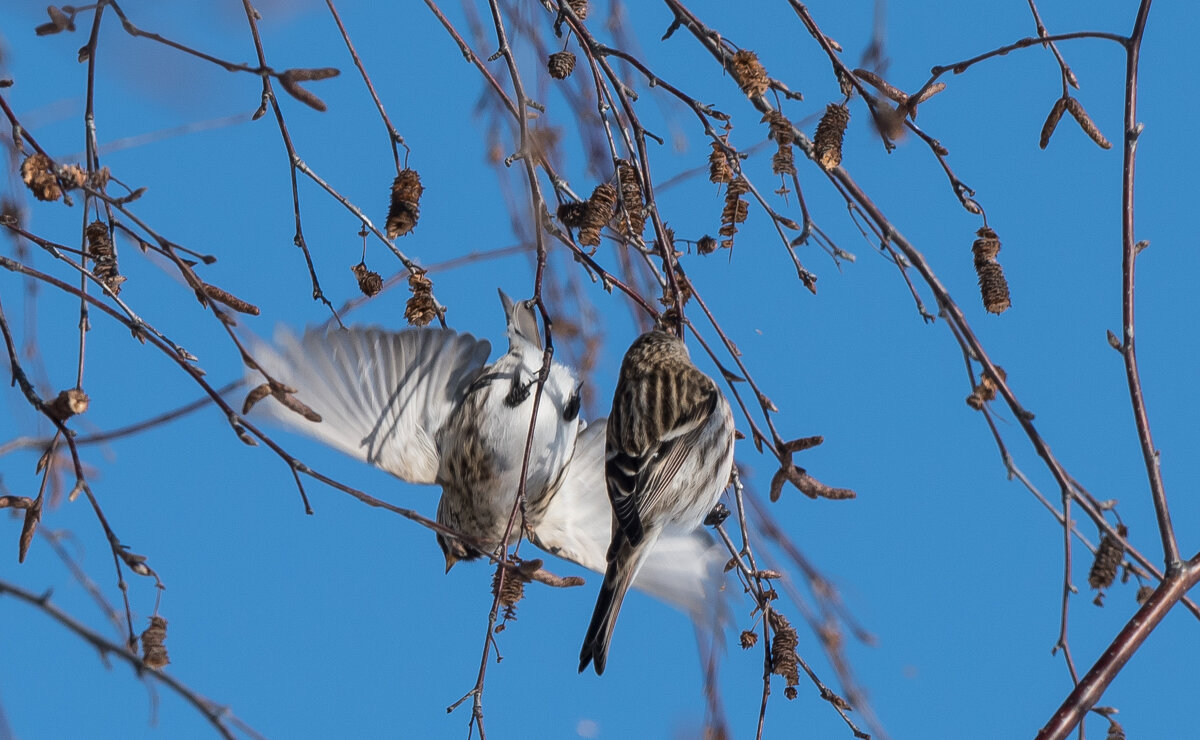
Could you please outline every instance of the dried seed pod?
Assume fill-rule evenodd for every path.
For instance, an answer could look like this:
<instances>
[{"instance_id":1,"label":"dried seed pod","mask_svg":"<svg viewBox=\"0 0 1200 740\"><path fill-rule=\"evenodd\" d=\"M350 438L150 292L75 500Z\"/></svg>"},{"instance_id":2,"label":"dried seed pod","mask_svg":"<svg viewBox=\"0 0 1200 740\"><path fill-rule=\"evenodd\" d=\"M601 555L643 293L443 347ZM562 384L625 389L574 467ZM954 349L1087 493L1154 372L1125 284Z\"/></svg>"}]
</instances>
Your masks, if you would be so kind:
<instances>
[{"instance_id":1,"label":"dried seed pod","mask_svg":"<svg viewBox=\"0 0 1200 740\"><path fill-rule=\"evenodd\" d=\"M845 105L829 104L819 123L814 136L814 148L818 163L826 170L830 170L838 166L842 159L842 151L844 135L851 115Z\"/></svg>"},{"instance_id":2,"label":"dried seed pod","mask_svg":"<svg viewBox=\"0 0 1200 740\"><path fill-rule=\"evenodd\" d=\"M713 150L709 157L710 181L714 183L729 183L733 178L733 170L729 161L729 157L721 143L714 141L711 144Z\"/></svg>"},{"instance_id":3,"label":"dried seed pod","mask_svg":"<svg viewBox=\"0 0 1200 740\"><path fill-rule=\"evenodd\" d=\"M931 85L918 95L911 99L910 108L914 113L915 118L915 107L919 104L925 102L937 94L945 90L947 85L943 82L937 82Z\"/></svg>"},{"instance_id":4,"label":"dried seed pod","mask_svg":"<svg viewBox=\"0 0 1200 740\"><path fill-rule=\"evenodd\" d=\"M309 421L315 423L319 423L323 420L321 416L308 406L290 394L294 391L285 387L277 387L272 389L272 395L285 407Z\"/></svg>"},{"instance_id":5,"label":"dried seed pod","mask_svg":"<svg viewBox=\"0 0 1200 740\"><path fill-rule=\"evenodd\" d=\"M641 181L637 170L632 163L626 160L618 160L617 165L618 179L621 189L621 196L631 233L625 235L631 237L640 237L645 228L645 215L643 202ZM623 233L626 227L625 218L620 218L620 225Z\"/></svg>"},{"instance_id":6,"label":"dried seed pod","mask_svg":"<svg viewBox=\"0 0 1200 740\"><path fill-rule=\"evenodd\" d=\"M61 185L68 189L76 189L81 187L88 182L88 176L85 170L77 164L68 164L61 167L58 174Z\"/></svg>"},{"instance_id":7,"label":"dried seed pod","mask_svg":"<svg viewBox=\"0 0 1200 740\"><path fill-rule=\"evenodd\" d=\"M170 663L165 643L167 628L167 621L158 615L150 617L150 623L140 636L143 650L143 664L153 669L160 669Z\"/></svg>"},{"instance_id":8,"label":"dried seed pod","mask_svg":"<svg viewBox=\"0 0 1200 740\"><path fill-rule=\"evenodd\" d=\"M698 253L702 255L710 254L716 250L717 246L716 240L711 235L703 235L696 243Z\"/></svg>"},{"instance_id":9,"label":"dried seed pod","mask_svg":"<svg viewBox=\"0 0 1200 740\"><path fill-rule=\"evenodd\" d=\"M995 260L1001 248L1001 244L995 231L987 227L982 227L977 232L977 238L972 245L972 249L976 264L978 265L983 262Z\"/></svg>"},{"instance_id":10,"label":"dried seed pod","mask_svg":"<svg viewBox=\"0 0 1200 740\"><path fill-rule=\"evenodd\" d=\"M1072 115L1086 134L1097 144L1104 149L1110 149L1112 145L1103 135L1094 122L1087 113L1078 99L1069 96L1065 101L1066 110Z\"/></svg>"},{"instance_id":11,"label":"dried seed pod","mask_svg":"<svg viewBox=\"0 0 1200 740\"><path fill-rule=\"evenodd\" d=\"M248 414L257 403L271 394L271 387L267 382L255 387L249 392L244 400L242 407L242 415Z\"/></svg>"},{"instance_id":12,"label":"dried seed pod","mask_svg":"<svg viewBox=\"0 0 1200 740\"><path fill-rule=\"evenodd\" d=\"M885 96L894 101L902 104L907 102L909 97L906 93L896 88L881 77L870 70L859 68L852 71L854 75L860 79L873 87Z\"/></svg>"},{"instance_id":13,"label":"dried seed pod","mask_svg":"<svg viewBox=\"0 0 1200 740\"><path fill-rule=\"evenodd\" d=\"M575 229L585 224L588 206L586 201L570 201L560 204L557 210L557 217L566 228Z\"/></svg>"},{"instance_id":14,"label":"dried seed pod","mask_svg":"<svg viewBox=\"0 0 1200 740\"><path fill-rule=\"evenodd\" d=\"M764 67L759 61L756 52L744 49L734 53L732 64L732 73L742 90L750 97L761 95L769 88L769 80Z\"/></svg>"},{"instance_id":15,"label":"dried seed pod","mask_svg":"<svg viewBox=\"0 0 1200 740\"><path fill-rule=\"evenodd\" d=\"M720 236L731 237L738 231L736 224L744 222L748 215L748 202L740 197L750 189L748 183L743 176L738 176L728 184L721 220L722 225L719 230ZM723 240L721 246L727 248L731 248L733 243L732 237Z\"/></svg>"},{"instance_id":16,"label":"dried seed pod","mask_svg":"<svg viewBox=\"0 0 1200 740\"><path fill-rule=\"evenodd\" d=\"M791 144L794 140L794 134L792 125L789 119L777 110L769 110L760 121L768 123L769 127L769 137L781 145Z\"/></svg>"},{"instance_id":17,"label":"dried seed pod","mask_svg":"<svg viewBox=\"0 0 1200 740\"><path fill-rule=\"evenodd\" d=\"M999 314L1008 309L1011 304L1009 289L1003 270L995 257L1002 247L995 231L986 226L977 230L977 237L972 246L974 261L984 306L988 312Z\"/></svg>"},{"instance_id":18,"label":"dried seed pod","mask_svg":"<svg viewBox=\"0 0 1200 740\"><path fill-rule=\"evenodd\" d=\"M567 0L567 3L580 21L586 20L589 10L588 0Z\"/></svg>"},{"instance_id":19,"label":"dried seed pod","mask_svg":"<svg viewBox=\"0 0 1200 740\"><path fill-rule=\"evenodd\" d=\"M785 617L777 611L771 611L770 620L774 633L771 645L771 653L772 673L783 676L789 689L799 684L798 659L796 651L798 640L796 632ZM794 698L794 691L788 694L788 698Z\"/></svg>"},{"instance_id":20,"label":"dried seed pod","mask_svg":"<svg viewBox=\"0 0 1200 740\"><path fill-rule=\"evenodd\" d=\"M392 186L390 206L386 222L387 235L393 239L411 232L419 219L419 201L424 189L418 172L412 169L404 169L395 179Z\"/></svg>"},{"instance_id":21,"label":"dried seed pod","mask_svg":"<svg viewBox=\"0 0 1200 740\"><path fill-rule=\"evenodd\" d=\"M977 410L981 410L984 404L995 399L998 388L997 382L990 372L985 371L980 378L979 384L975 386L971 394L966 399L967 404ZM1006 380L1007 376L1003 368L999 366L994 366L1001 380Z\"/></svg>"},{"instance_id":22,"label":"dried seed pod","mask_svg":"<svg viewBox=\"0 0 1200 740\"><path fill-rule=\"evenodd\" d=\"M71 388L60 392L52 402L46 405L47 411L57 420L64 421L72 416L83 413L88 409L90 402L88 395L79 388Z\"/></svg>"},{"instance_id":23,"label":"dried seed pod","mask_svg":"<svg viewBox=\"0 0 1200 740\"><path fill-rule=\"evenodd\" d=\"M616 188L609 184L603 183L596 187L588 200L584 220L579 230L579 243L584 246L600 246L600 233L612 218L615 212L618 197Z\"/></svg>"},{"instance_id":24,"label":"dried seed pod","mask_svg":"<svg viewBox=\"0 0 1200 740\"><path fill-rule=\"evenodd\" d=\"M1101 589L1109 587L1114 580L1125 554L1125 549L1122 540L1106 532L1102 537L1089 573L1088 580L1090 586L1095 589ZM1118 525L1117 532L1123 538L1128 533L1125 525Z\"/></svg>"},{"instance_id":25,"label":"dried seed pod","mask_svg":"<svg viewBox=\"0 0 1200 740\"><path fill-rule=\"evenodd\" d=\"M47 11L50 21L40 25L35 28L35 34L39 36L51 35L64 31L74 31L75 27L72 18L67 16L62 10L52 5L47 7Z\"/></svg>"},{"instance_id":26,"label":"dried seed pod","mask_svg":"<svg viewBox=\"0 0 1200 740\"><path fill-rule=\"evenodd\" d=\"M432 282L426 275L426 271L414 267L408 279L410 290L412 294L406 305L405 316L411 326L427 326L437 315L436 305L432 295Z\"/></svg>"},{"instance_id":27,"label":"dried seed pod","mask_svg":"<svg viewBox=\"0 0 1200 740\"><path fill-rule=\"evenodd\" d=\"M794 154L790 144L780 144L778 149L772 158L772 172L781 175L795 175L797 171L794 162Z\"/></svg>"},{"instance_id":28,"label":"dried seed pod","mask_svg":"<svg viewBox=\"0 0 1200 740\"><path fill-rule=\"evenodd\" d=\"M41 517L42 506L40 497L34 501L33 505L26 510L18 543L18 557L19 563L23 563L27 554Z\"/></svg>"},{"instance_id":29,"label":"dried seed pod","mask_svg":"<svg viewBox=\"0 0 1200 740\"><path fill-rule=\"evenodd\" d=\"M109 290L114 296L120 293L121 285L126 281L126 277L119 275L115 248L106 224L99 219L86 226L85 233L87 241L87 254L94 262L93 273Z\"/></svg>"},{"instance_id":30,"label":"dried seed pod","mask_svg":"<svg viewBox=\"0 0 1200 740\"><path fill-rule=\"evenodd\" d=\"M996 314L1002 313L1011 306L1009 288L1001 266L996 262L989 262L978 269L979 283L984 306L987 311Z\"/></svg>"},{"instance_id":31,"label":"dried seed pod","mask_svg":"<svg viewBox=\"0 0 1200 740\"><path fill-rule=\"evenodd\" d=\"M739 198L733 197L726 199L721 218L723 224L719 232L723 236L730 236L738 232L735 224L744 222L748 215L748 202Z\"/></svg>"},{"instance_id":32,"label":"dried seed pod","mask_svg":"<svg viewBox=\"0 0 1200 740\"><path fill-rule=\"evenodd\" d=\"M576 61L576 57L572 52L564 50L551 54L548 60L548 70L551 76L555 79L564 79L572 74Z\"/></svg>"},{"instance_id":33,"label":"dried seed pod","mask_svg":"<svg viewBox=\"0 0 1200 740\"><path fill-rule=\"evenodd\" d=\"M772 170L775 174L784 175L796 175L792 145L794 138L794 132L791 122L780 111L770 110L762 117L762 122L767 122L769 126L769 137L777 142L777 150L772 159Z\"/></svg>"},{"instance_id":34,"label":"dried seed pod","mask_svg":"<svg viewBox=\"0 0 1200 740\"><path fill-rule=\"evenodd\" d=\"M256 316L260 314L260 310L257 306L237 297L218 287L207 283L202 283L202 293L208 298L223 304L238 312Z\"/></svg>"},{"instance_id":35,"label":"dried seed pod","mask_svg":"<svg viewBox=\"0 0 1200 740\"><path fill-rule=\"evenodd\" d=\"M758 635L756 632L750 630L746 630L740 633L740 644L743 649L750 649L757 643Z\"/></svg>"},{"instance_id":36,"label":"dried seed pod","mask_svg":"<svg viewBox=\"0 0 1200 740\"><path fill-rule=\"evenodd\" d=\"M53 162L46 154L35 152L26 158L21 165L21 175L24 183L38 200L47 201L54 201L62 197L62 191L53 171Z\"/></svg>"},{"instance_id":37,"label":"dried seed pod","mask_svg":"<svg viewBox=\"0 0 1200 740\"><path fill-rule=\"evenodd\" d=\"M855 89L854 81L850 75L841 70L843 69L839 68L835 70L839 85L839 90L844 98L848 98L854 93Z\"/></svg>"},{"instance_id":38,"label":"dried seed pod","mask_svg":"<svg viewBox=\"0 0 1200 740\"><path fill-rule=\"evenodd\" d=\"M521 574L515 570L508 570L501 566L494 571L492 582L492 595L498 597L502 606L509 607L515 606L524 596L524 581ZM502 572L504 576L503 584L499 583Z\"/></svg>"},{"instance_id":39,"label":"dried seed pod","mask_svg":"<svg viewBox=\"0 0 1200 740\"><path fill-rule=\"evenodd\" d=\"M676 286L678 290L681 305L685 305L694 294L692 287L689 280L686 275L677 263L674 270ZM664 296L661 300L664 305L674 307L674 301L668 296Z\"/></svg>"},{"instance_id":40,"label":"dried seed pod","mask_svg":"<svg viewBox=\"0 0 1200 740\"><path fill-rule=\"evenodd\" d=\"M503 622L516 619L516 604L524 598L524 588L527 578L524 572L520 570L507 569L502 565L498 565L492 579L491 592L497 598L500 605L504 607L502 618ZM506 624L502 623L494 629L498 633L504 630ZM503 573L503 583L499 582Z\"/></svg>"},{"instance_id":41,"label":"dried seed pod","mask_svg":"<svg viewBox=\"0 0 1200 740\"><path fill-rule=\"evenodd\" d=\"M1066 109L1067 104L1066 102L1067 98L1059 98L1053 105L1041 130L1039 146L1043 151L1047 147L1051 137Z\"/></svg>"},{"instance_id":42,"label":"dried seed pod","mask_svg":"<svg viewBox=\"0 0 1200 740\"><path fill-rule=\"evenodd\" d=\"M355 276L360 290L366 297L372 297L378 294L382 290L383 282L379 273L370 270L366 267L365 262L361 262L351 267L352 272Z\"/></svg>"},{"instance_id":43,"label":"dried seed pod","mask_svg":"<svg viewBox=\"0 0 1200 740\"><path fill-rule=\"evenodd\" d=\"M1143 585L1138 588L1135 596L1137 604L1142 604L1146 602L1154 592L1154 587L1147 585Z\"/></svg>"},{"instance_id":44,"label":"dried seed pod","mask_svg":"<svg viewBox=\"0 0 1200 740\"><path fill-rule=\"evenodd\" d=\"M108 183L111 178L111 171L106 165L97 170L91 171L88 175L89 185L95 189L102 190L107 187Z\"/></svg>"},{"instance_id":45,"label":"dried seed pod","mask_svg":"<svg viewBox=\"0 0 1200 740\"><path fill-rule=\"evenodd\" d=\"M1110 724L1107 731L1105 740L1126 740L1127 736L1122 726L1116 721L1112 717L1106 716Z\"/></svg>"},{"instance_id":46,"label":"dried seed pod","mask_svg":"<svg viewBox=\"0 0 1200 740\"><path fill-rule=\"evenodd\" d=\"M317 96L310 91L300 86L299 82L326 79L338 75L340 71L335 68L317 68L313 69L290 69L278 74L277 79L283 89L290 95L297 100L320 112L328 110L326 104Z\"/></svg>"}]
</instances>

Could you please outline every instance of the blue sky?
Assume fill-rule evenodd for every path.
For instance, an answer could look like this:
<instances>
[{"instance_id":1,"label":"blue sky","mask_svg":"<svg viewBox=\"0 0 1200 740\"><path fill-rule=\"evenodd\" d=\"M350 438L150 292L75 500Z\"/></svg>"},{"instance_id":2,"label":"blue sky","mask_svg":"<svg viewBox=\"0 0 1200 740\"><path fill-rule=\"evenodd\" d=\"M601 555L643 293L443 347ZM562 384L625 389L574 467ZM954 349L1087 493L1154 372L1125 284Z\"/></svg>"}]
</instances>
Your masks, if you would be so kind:
<instances>
[{"instance_id":1,"label":"blue sky","mask_svg":"<svg viewBox=\"0 0 1200 740\"><path fill-rule=\"evenodd\" d=\"M817 223L858 260L838 266L814 246L798 253L819 279L817 296L803 289L762 211L753 207L732 254L686 255L683 264L775 405L784 438L823 434L826 443L796 459L824 482L857 490L854 502L809 501L790 488L771 510L877 643L848 642L847 655L892 738L1031 737L1071 688L1056 642L1062 577L1061 529L1019 482L1009 481L984 419L962 401L970 391L960 350L943 322L923 323L897 270L860 234L838 194L811 162L800 162L800 180ZM465 737L469 713L444 711L474 684L490 599L490 568L465 563L446 576L432 532L311 482L314 516L306 516L286 466L264 448L244 447L211 408L145 434L84 449L96 492L115 531L162 575L172 674L269 737ZM920 109L919 124L944 144L1001 238L1014 307L998 318L981 308L969 249L980 220L960 208L931 152L912 136L886 154L855 100L843 165L932 264L1064 466L1099 499L1116 499L1133 542L1156 563L1162 561L1121 363L1104 332L1120 333L1119 148L1101 151L1067 118L1045 152L1036 146L1043 119L1061 89L1051 53L1034 47L973 67ZM103 160L129 186L149 188L134 210L171 239L219 258L204 278L263 308L243 325L258 335L326 320L296 249L286 155L271 115L251 123L261 84L123 33L109 17L101 34L96 119ZM687 618L639 594L626 601L605 676L576 675L576 658L599 578L579 589L532 588L498 643L504 661L489 667L484 709L491 737L693 737L703 717L702 679ZM1136 236L1152 243L1138 262L1138 342L1146 397L1184 554L1193 553L1198 515L1194 377L1200 343L1180 279L1200 269L1186 212L1198 157L1191 143L1198 100L1187 75L1198 16L1183 4L1154 6L1142 55ZM397 245L423 265L517 243L498 177L488 164L482 81L423 3L386 8L342 2L341 15L426 187L419 226ZM0 738L212 738L206 721L171 692L143 682L28 606L0 597L7 634L0 648ZM267 59L276 67L341 67L341 77L308 85L330 106L324 114L281 100L300 157L381 224L394 167L385 135L322 2L260 3ZM41 144L63 162L81 159L86 68L75 61L87 31L36 38L44 5L10 1L0 13L5 98ZM1026 3L889 3L886 79L909 91L921 86L930 67L970 57L1034 32ZM166 411L201 394L175 365L93 312L84 385L93 405L72 424L82 432L115 428ZM1131 738L1195 736L1186 672L1197 661L1196 618L1177 608L1105 694ZM697 0L688 6L806 98L784 108L807 132L838 91L828 64L785 3L739 10L733 4ZM169 267L121 243L122 297L151 323L194 352L216 386L241 374L237 351ZM629 8L642 58L665 79L733 116L732 142L745 149L766 138L758 115L688 33L659 42L671 14L657 2ZM503 318L495 288L521 298L533 291L531 260L520 254L430 274L453 327L503 343ZM239 4L124 3L134 24L236 62L255 54ZM21 342L36 328L48 388L74 384L78 305L43 288L31 313L21 281L0 273L0 301ZM362 257L358 221L309 182L301 182L304 228L322 284L336 306L358 293L348 269ZM40 594L114 641L122 639L43 540L17 565L18 518L0 520L0 578ZM1076 94L1111 141L1120 142L1124 56L1113 42L1080 39L1060 46L1082 84ZM1085 671L1133 611L1135 584L1113 586L1103 609L1091 605L1087 552L1076 547L1069 636L1076 665ZM709 149L692 113L638 82L640 115L668 142L650 160L658 182L706 164ZM434 515L437 491L408 485L283 431L275 437L313 468L381 498ZM737 648L737 631L753 625L744 599L722 663L721 693L734 738L754 737L763 655ZM47 510L43 527L73 533L67 546L110 602L121 603L105 539L82 499ZM840 720L805 680L790 703L775 679L766 737L850 737ZM626 300L583 281L605 337L590 415L604 414L623 350L636 333ZM716 233L723 196L701 175L659 192L660 209L680 237ZM871 38L871 1L808 5L853 67ZM1098 1L1078 10L1047 2L1041 12L1050 31L1129 30L1134 4ZM543 80L532 92L563 130L563 171L580 194L593 187L561 90ZM71 246L79 242L80 207L29 203L29 229ZM1018 465L1052 501L1058 491L1006 408L997 408L998 425ZM8 438L47 432L18 392L0 394L0 431ZM0 482L13 495L36 494L35 452L0 456ZM351 314L349 320L401 328L406 293L393 289ZM788 603L783 608L800 628L800 651L824 680L837 684L817 641ZM764 492L774 464L744 440L737 448L750 485ZM128 575L138 629L155 606L153 583ZM377 242L368 243L367 263L387 276L399 266ZM770 191L769 147L746 163ZM31 263L65 279L69 273L40 253ZM152 134L200 122L201 130L159 139ZM535 80L542 62L525 54L521 72ZM16 174L6 175L0 193L23 194ZM544 27L552 22L531 2L526 16ZM466 31L458 2L442 8ZM556 573L581 574L572 564L553 561ZM588 23L603 40L602 12Z\"/></svg>"}]
</instances>

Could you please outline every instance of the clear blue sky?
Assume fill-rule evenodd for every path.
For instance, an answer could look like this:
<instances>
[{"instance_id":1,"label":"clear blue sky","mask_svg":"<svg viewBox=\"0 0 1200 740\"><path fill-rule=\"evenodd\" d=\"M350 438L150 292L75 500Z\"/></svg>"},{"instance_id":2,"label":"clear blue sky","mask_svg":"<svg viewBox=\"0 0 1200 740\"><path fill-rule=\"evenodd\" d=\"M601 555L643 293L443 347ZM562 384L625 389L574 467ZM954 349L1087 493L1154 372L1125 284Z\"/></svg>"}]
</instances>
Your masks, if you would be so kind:
<instances>
[{"instance_id":1,"label":"clear blue sky","mask_svg":"<svg viewBox=\"0 0 1200 740\"><path fill-rule=\"evenodd\" d=\"M816 297L803 289L761 209L753 208L732 255L686 256L683 263L776 406L783 436L825 435L825 445L796 459L825 482L857 490L854 502L809 501L790 488L772 510L878 642L846 651L892 738L1032 737L1071 687L1056 643L1062 574L1061 528L1004 468L983 418L963 402L969 391L960 351L944 323L923 323L897 270L863 239L836 192L810 162L799 167L808 204L823 229L858 260L837 266L815 246L800 249L801 260L820 277ZM244 447L211 408L149 433L85 451L95 490L115 531L162 575L172 674L269 737L464 738L469 714L444 710L474 684L490 598L490 568L463 564L446 576L431 532L312 482L307 488L316 513L306 517L287 468L265 448ZM1001 238L1014 306L999 318L982 311L969 249L980 221L960 208L930 150L910 137L886 155L855 100L844 165L933 265L1065 467L1100 499L1117 499L1132 540L1156 562L1162 560L1120 363L1104 332L1120 332L1119 155L1124 57L1115 43L1083 39L1060 47L1083 85L1077 95L1116 148L1102 152L1067 118L1045 152L1036 146L1043 118L1060 91L1058 68L1048 50L1026 49L947 78L948 90L920 107L919 124L951 150L950 165L973 188ZM220 258L204 278L262 306L245 325L259 335L325 320L295 247L286 157L272 115L251 123L261 83L126 35L107 17L100 46L96 120L103 161L131 187L148 187L135 212L172 239ZM1200 271L1190 220L1198 100L1189 77L1198 15L1184 3L1153 7L1143 50L1136 236L1152 242L1139 261L1138 339L1147 400L1185 555L1194 552L1200 460L1195 453L1195 375L1200 339L1182 278ZM505 660L488 668L486 723L491 738L693 737L702 718L701 675L687 618L638 594L627 600L605 676L576 675L576 656L598 584L567 591L533 588L497 644ZM485 163L487 119L476 115L482 81L424 5L341 2L339 9L426 186L419 227L398 245L424 265L516 242L496 175ZM28 606L0 597L0 738L212 738L205 720L170 691L148 688L121 662L107 668L92 648ZM321 115L285 97L283 107L300 156L381 224L394 165L383 131L322 2L260 2L267 58L276 68L339 66L342 77L309 85L330 107ZM0 12L1 75L17 83L2 93L40 143L62 161L80 160L86 67L75 61L91 17L77 33L35 38L44 4L10 1ZM913 91L930 70L1032 34L1026 3L889 3L886 31L889 81ZM94 312L84 384L93 406L73 424L83 432L128 424L200 396L199 389L155 350L135 344L124 329ZM1200 623L1177 609L1100 701L1117 707L1130 738L1196 737L1192 686ZM808 130L838 92L828 64L784 2L764 7L696 0L688 6L806 98L784 109ZM241 374L237 352L171 269L122 243L123 298L151 323L194 352L217 386ZM671 16L659 3L630 3L641 56L665 79L734 116L733 143L746 149L766 136L757 114L686 31L660 43ZM452 326L503 343L503 320L495 288L523 297L533 290L530 260L517 255L432 275ZM132 22L231 61L253 61L254 51L239 3L124 3ZM16 564L20 520L0 515L0 578L39 593L115 641L122 639L44 541ZM0 300L21 341L35 324L50 388L74 384L78 305L43 289L31 316L19 280L0 273ZM358 294L348 269L360 259L359 222L310 183L302 182L304 227L321 280L335 305ZM1077 546L1069 630L1074 659L1084 671L1134 610L1134 584L1113 586L1103 609L1091 605L1086 551ZM658 181L705 164L709 150L690 111L639 83L641 115L668 143L652 154ZM276 436L310 466L378 497L434 515L437 491L407 486L303 438ZM46 511L43 527L74 533L70 548L108 599L120 603L106 541L82 499ZM741 652L731 630L720 683L734 738L752 737L761 687L762 651ZM776 678L766 737L850 737L806 679L790 703ZM723 197L703 176L659 192L664 218L684 238L716 232ZM623 349L635 334L626 300L584 283L602 316L606 345L593 382L603 414ZM873 2L811 3L816 18L854 66L870 39ZM1042 17L1051 31L1129 31L1136 3L1104 1L1073 9L1046 2ZM30 229L70 245L79 243L80 207L30 204ZM1005 408L998 425L1021 468L1052 501L1059 493ZM47 432L16 389L0 395L0 437ZM35 495L34 452L0 457L0 481L11 494ZM402 327L405 292L396 289L350 315L352 321ZM585 195L596 184L569 129L564 133L564 175ZM783 607L800 629L800 652L832 686L835 676L792 605ZM752 485L764 491L774 467L746 441L737 450ZM533 89L551 124L571 125L562 95L550 84ZM129 576L139 630L155 604L152 583ZM217 127L121 146L122 139L233 117ZM374 241L366 261L386 276L399 265ZM768 148L746 165L771 190ZM75 280L41 253L34 266ZM750 627L749 602L739 601L737 629ZM528 55L522 69L531 81L542 63ZM534 23L549 24L536 3L525 3ZM0 192L18 193L19 178L8 173ZM603 40L602 11L589 23ZM442 6L461 25L458 2Z\"/></svg>"}]
</instances>

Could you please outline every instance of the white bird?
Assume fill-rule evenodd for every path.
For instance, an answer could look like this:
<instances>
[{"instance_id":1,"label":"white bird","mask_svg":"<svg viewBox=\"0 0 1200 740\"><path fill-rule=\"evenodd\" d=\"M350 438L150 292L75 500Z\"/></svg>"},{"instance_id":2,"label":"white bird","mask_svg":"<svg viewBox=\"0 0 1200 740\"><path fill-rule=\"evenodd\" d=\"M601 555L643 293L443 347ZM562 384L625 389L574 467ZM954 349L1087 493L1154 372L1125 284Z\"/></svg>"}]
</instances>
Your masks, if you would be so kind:
<instances>
[{"instance_id":1,"label":"white bird","mask_svg":"<svg viewBox=\"0 0 1200 740\"><path fill-rule=\"evenodd\" d=\"M500 291L507 321L509 351L486 366L490 343L450 329L417 327L394 332L377 328L311 329L298 339L284 329L276 334L275 348L262 344L252 348L253 357L272 378L297 390L294 395L323 418L315 424L266 398L254 410L408 482L442 486L437 521L493 550L499 547L516 498L530 421L536 379L542 365L543 347L532 301L513 301ZM543 388L526 479L526 535L542 550L603 573L611 532L611 514L605 483L605 420L587 424L580 418L579 384L572 369L554 360ZM699 625L713 627L727 614L722 591L727 552L704 531L677 529L665 534L633 585L683 610ZM460 540L437 534L448 567L483 554ZM263 382L258 371L250 371L253 382ZM508 541L515 541L519 519Z\"/></svg>"}]
</instances>

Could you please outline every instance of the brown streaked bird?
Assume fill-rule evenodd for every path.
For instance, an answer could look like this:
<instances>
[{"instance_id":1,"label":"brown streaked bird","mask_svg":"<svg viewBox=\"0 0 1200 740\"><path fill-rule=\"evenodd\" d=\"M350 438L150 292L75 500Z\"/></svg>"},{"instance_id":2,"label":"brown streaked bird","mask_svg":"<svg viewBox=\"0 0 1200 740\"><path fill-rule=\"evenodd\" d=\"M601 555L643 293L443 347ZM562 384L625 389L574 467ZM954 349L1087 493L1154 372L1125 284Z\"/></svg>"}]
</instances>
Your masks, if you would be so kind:
<instances>
[{"instance_id":1,"label":"brown streaked bird","mask_svg":"<svg viewBox=\"0 0 1200 740\"><path fill-rule=\"evenodd\" d=\"M626 593L666 531L693 532L708 515L729 483L733 458L734 426L731 408L714 381L693 365L683 340L657 328L636 338L624 357L607 426L605 464L606 487L611 504L612 535L604 579L580 654L580 673L593 663L597 675L604 671L614 626Z\"/></svg>"},{"instance_id":2,"label":"brown streaked bird","mask_svg":"<svg viewBox=\"0 0 1200 740\"><path fill-rule=\"evenodd\" d=\"M266 398L254 408L254 416L264 416L410 482L441 485L438 521L492 549L498 548L515 498L530 420L534 382L542 360L542 344L532 302L511 300L501 294L508 326L509 351L488 366L489 342L445 328L413 328L395 331L364 327L309 329L300 339L281 329L273 347L258 343L251 354L274 379L297 389L296 396L323 418L315 424ZM611 510L605 486L605 420L580 421L577 377L569 367L554 362L544 388L527 479L526 533L535 546L603 574L611 531ZM634 586L684 611L705 631L716 631L729 613L722 591L728 552L705 531L670 530L663 536L657 553L650 558ZM481 554L455 538L437 536L448 566ZM251 382L262 382L261 374L249 371Z\"/></svg>"}]
</instances>

